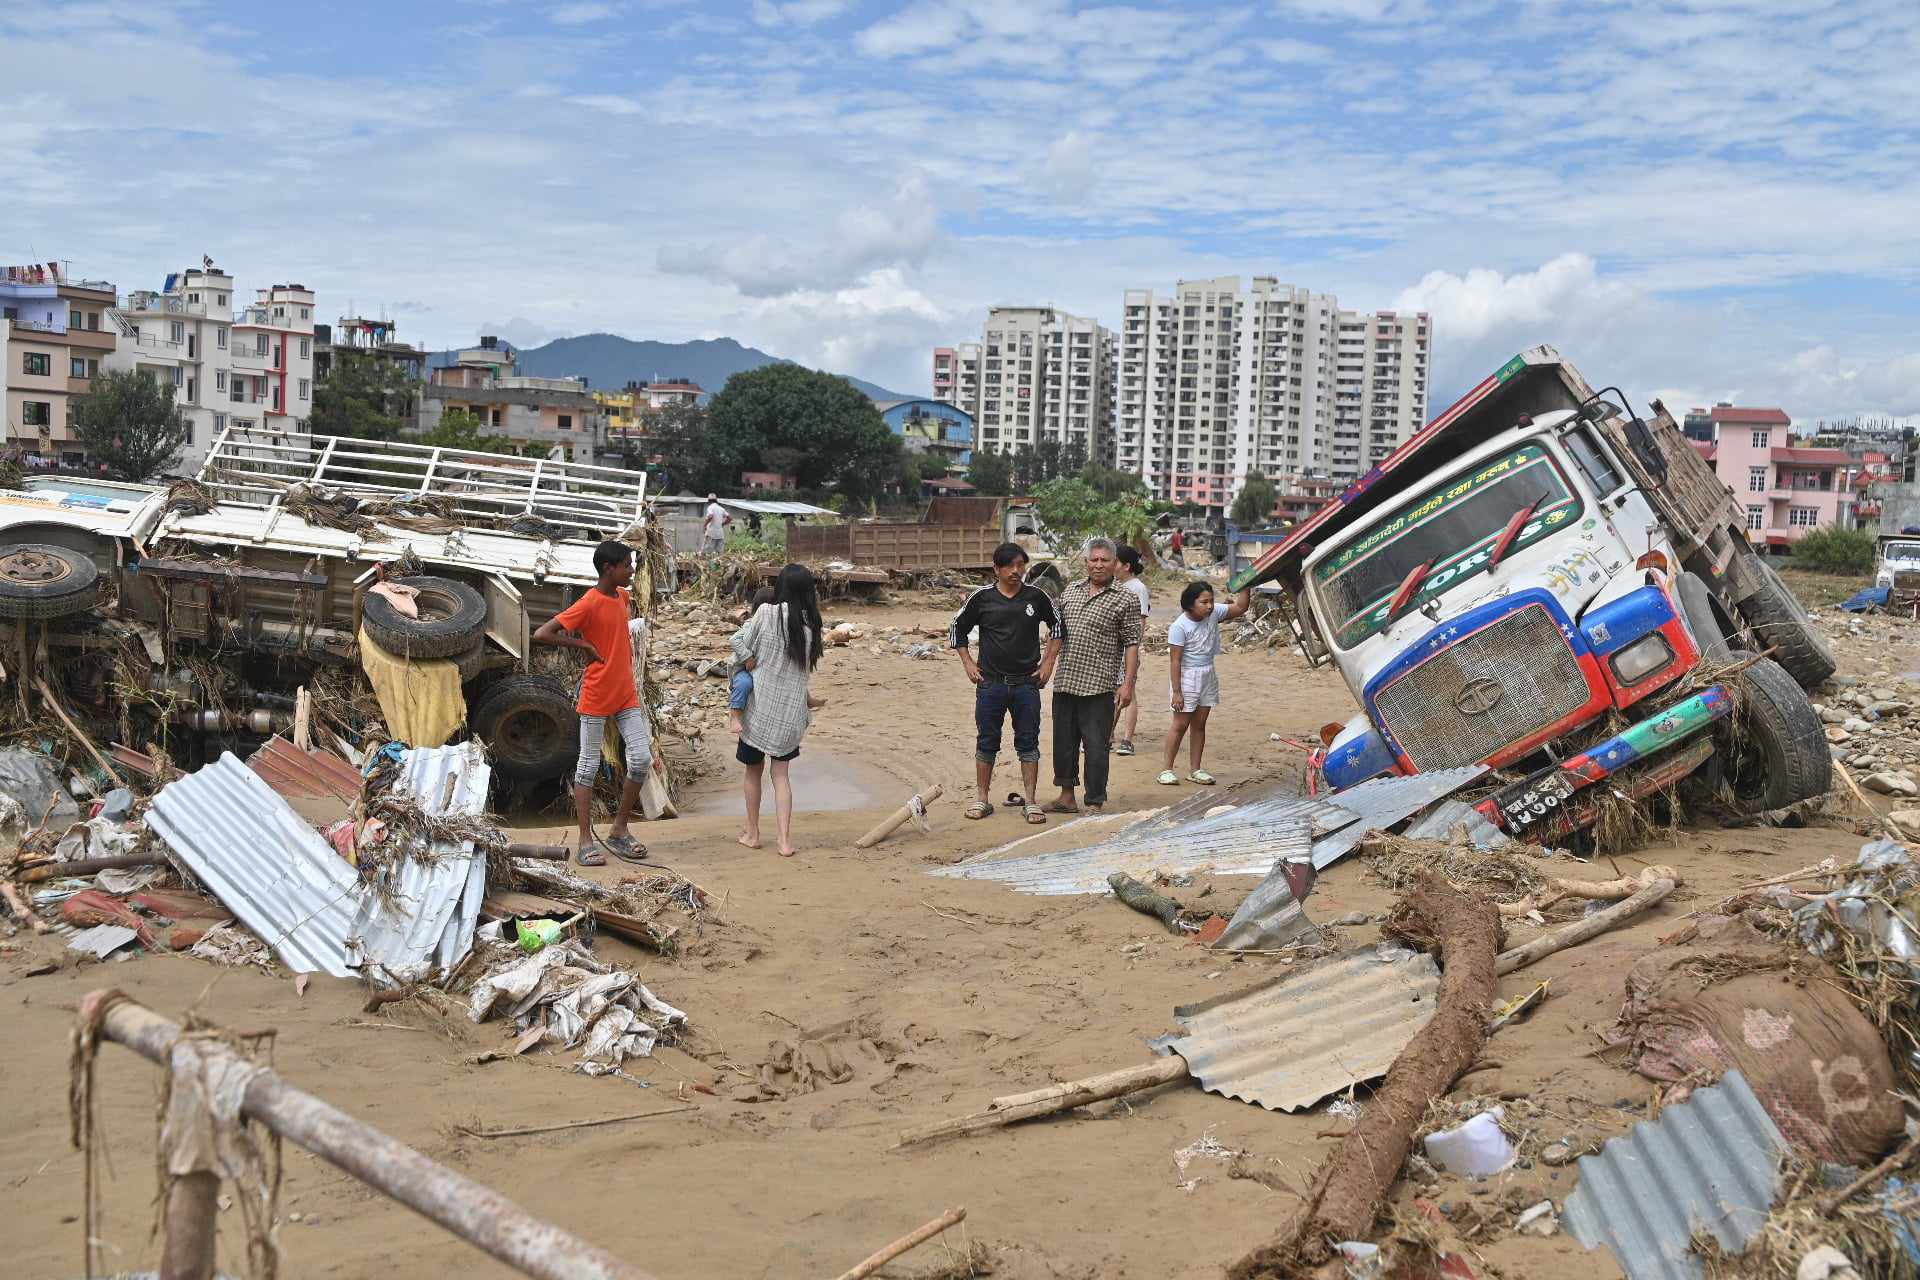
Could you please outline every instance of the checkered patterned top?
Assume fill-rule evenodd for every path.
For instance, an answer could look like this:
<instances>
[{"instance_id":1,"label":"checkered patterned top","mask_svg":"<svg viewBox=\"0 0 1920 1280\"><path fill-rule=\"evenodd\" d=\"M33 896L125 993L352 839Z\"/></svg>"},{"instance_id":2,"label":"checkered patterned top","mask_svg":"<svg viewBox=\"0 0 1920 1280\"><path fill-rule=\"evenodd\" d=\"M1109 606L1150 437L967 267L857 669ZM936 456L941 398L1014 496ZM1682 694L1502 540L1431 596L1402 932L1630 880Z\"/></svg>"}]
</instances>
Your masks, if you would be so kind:
<instances>
[{"instance_id":1,"label":"checkered patterned top","mask_svg":"<svg viewBox=\"0 0 1920 1280\"><path fill-rule=\"evenodd\" d=\"M1056 692L1080 696L1092 696L1114 692L1123 675L1125 649L1141 644L1142 620L1136 597L1116 582L1097 590L1085 578L1066 587L1058 606L1066 640L1053 685Z\"/></svg>"}]
</instances>

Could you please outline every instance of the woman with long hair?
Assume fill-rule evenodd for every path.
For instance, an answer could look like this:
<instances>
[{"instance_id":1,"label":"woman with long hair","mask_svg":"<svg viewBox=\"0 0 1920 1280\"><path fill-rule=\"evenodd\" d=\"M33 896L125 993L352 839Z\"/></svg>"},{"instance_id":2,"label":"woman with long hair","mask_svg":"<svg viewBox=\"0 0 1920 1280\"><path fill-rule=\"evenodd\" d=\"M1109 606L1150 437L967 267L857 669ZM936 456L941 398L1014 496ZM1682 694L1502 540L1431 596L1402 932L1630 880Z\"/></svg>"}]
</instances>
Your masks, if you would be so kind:
<instances>
[{"instance_id":1,"label":"woman with long hair","mask_svg":"<svg viewBox=\"0 0 1920 1280\"><path fill-rule=\"evenodd\" d=\"M760 605L732 638L732 651L741 664L751 663L752 679L735 756L744 767L745 824L738 842L748 848L761 848L760 817L764 775L771 764L781 856L794 856L791 831L793 801L788 766L797 756L813 710L825 703L810 697L809 680L823 652L823 628L813 575L804 565L787 564L777 578L773 602Z\"/></svg>"}]
</instances>

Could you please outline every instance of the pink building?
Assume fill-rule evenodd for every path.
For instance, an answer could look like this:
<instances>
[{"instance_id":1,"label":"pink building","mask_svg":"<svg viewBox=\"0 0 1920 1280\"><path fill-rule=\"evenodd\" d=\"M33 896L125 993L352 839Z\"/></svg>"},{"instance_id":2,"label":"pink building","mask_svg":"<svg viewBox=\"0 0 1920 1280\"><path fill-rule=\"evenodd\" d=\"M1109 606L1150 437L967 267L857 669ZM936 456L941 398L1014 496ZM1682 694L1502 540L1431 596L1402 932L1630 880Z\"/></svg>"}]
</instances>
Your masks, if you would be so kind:
<instances>
[{"instance_id":1,"label":"pink building","mask_svg":"<svg viewBox=\"0 0 1920 1280\"><path fill-rule=\"evenodd\" d=\"M1798 447L1790 431L1791 418L1779 408L1745 408L1722 404L1711 409L1714 442L1693 442L1746 509L1748 534L1755 544L1784 549L1810 528L1822 527L1854 527L1858 522L1857 504L1863 479L1886 465L1882 455L1857 456L1846 449Z\"/></svg>"}]
</instances>

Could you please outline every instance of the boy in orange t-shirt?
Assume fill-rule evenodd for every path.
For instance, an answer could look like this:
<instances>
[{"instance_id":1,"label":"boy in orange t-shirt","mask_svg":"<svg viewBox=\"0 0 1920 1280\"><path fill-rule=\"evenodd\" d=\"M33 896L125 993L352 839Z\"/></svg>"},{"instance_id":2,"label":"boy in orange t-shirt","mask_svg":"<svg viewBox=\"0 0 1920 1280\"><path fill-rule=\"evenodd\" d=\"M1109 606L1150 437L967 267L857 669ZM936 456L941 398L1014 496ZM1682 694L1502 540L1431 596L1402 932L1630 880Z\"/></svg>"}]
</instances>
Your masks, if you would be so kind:
<instances>
[{"instance_id":1,"label":"boy in orange t-shirt","mask_svg":"<svg viewBox=\"0 0 1920 1280\"><path fill-rule=\"evenodd\" d=\"M595 549L593 564L600 577L595 587L538 629L532 638L537 642L584 650L595 658L583 677L577 706L580 716L580 746L573 788L579 831L576 859L584 866L605 866L607 852L630 864L643 862L647 850L630 836L627 829L653 756L648 721L634 677L629 625L634 552L622 543L608 540ZM592 790L599 771L607 719L617 722L625 748L626 770L619 809L606 840L596 839L591 822Z\"/></svg>"}]
</instances>

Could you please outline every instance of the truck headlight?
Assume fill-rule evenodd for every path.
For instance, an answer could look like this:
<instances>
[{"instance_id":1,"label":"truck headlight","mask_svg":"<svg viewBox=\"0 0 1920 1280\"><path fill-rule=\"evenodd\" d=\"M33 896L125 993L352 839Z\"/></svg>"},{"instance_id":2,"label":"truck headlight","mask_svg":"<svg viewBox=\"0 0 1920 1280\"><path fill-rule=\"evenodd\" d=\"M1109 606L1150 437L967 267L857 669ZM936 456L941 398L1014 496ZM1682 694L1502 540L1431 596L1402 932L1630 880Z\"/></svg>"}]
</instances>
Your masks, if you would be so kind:
<instances>
[{"instance_id":1,"label":"truck headlight","mask_svg":"<svg viewBox=\"0 0 1920 1280\"><path fill-rule=\"evenodd\" d=\"M1637 684L1669 665L1674 659L1674 653L1663 636L1655 632L1623 648L1612 657L1612 665L1617 678L1625 685Z\"/></svg>"}]
</instances>

